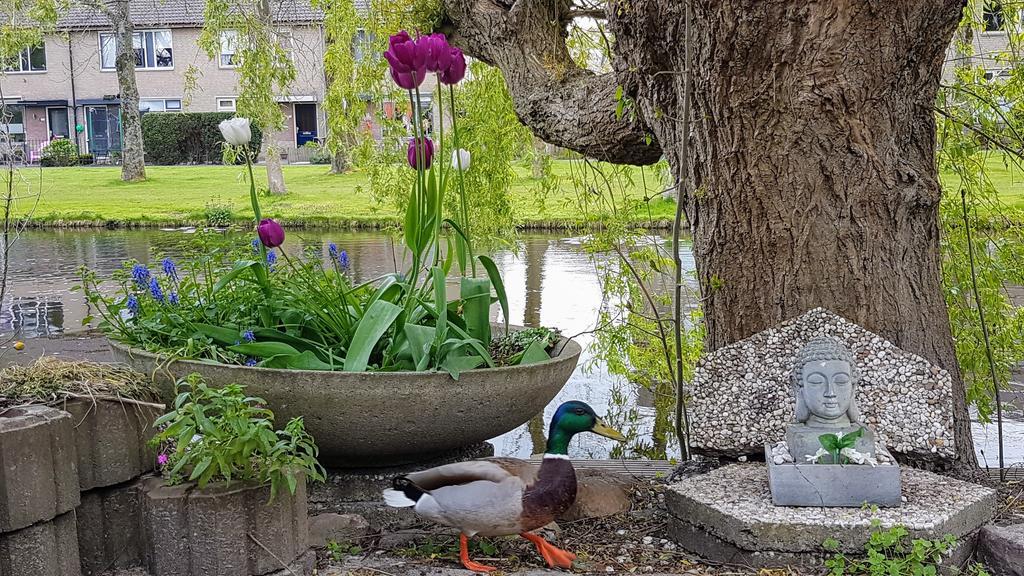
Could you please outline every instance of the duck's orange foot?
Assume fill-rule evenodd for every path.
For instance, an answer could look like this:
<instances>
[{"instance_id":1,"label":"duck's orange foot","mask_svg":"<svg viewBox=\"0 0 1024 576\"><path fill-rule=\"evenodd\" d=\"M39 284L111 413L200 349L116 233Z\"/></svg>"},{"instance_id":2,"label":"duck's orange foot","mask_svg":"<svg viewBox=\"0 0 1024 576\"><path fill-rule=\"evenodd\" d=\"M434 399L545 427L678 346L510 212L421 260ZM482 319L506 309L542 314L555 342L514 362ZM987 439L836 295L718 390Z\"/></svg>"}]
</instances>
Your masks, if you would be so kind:
<instances>
[{"instance_id":1,"label":"duck's orange foot","mask_svg":"<svg viewBox=\"0 0 1024 576\"><path fill-rule=\"evenodd\" d=\"M491 566L480 564L469 559L468 552L468 537L464 534L460 534L460 558L461 562L466 569L476 572L488 573L496 571L498 569Z\"/></svg>"},{"instance_id":2,"label":"duck's orange foot","mask_svg":"<svg viewBox=\"0 0 1024 576\"><path fill-rule=\"evenodd\" d=\"M572 568L572 564L576 557L573 553L560 549L549 543L542 537L538 535L530 533L523 533L520 535L534 543L538 551L544 559L550 569L555 567L568 569Z\"/></svg>"}]
</instances>

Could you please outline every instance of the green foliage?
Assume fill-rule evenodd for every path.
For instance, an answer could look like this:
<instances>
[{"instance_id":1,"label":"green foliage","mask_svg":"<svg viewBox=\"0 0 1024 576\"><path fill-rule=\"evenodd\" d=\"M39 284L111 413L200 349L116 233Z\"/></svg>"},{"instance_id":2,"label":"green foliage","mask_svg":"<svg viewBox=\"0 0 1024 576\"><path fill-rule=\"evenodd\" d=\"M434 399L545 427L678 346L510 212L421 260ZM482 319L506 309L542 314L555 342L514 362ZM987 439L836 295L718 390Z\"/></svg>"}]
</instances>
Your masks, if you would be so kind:
<instances>
[{"instance_id":1,"label":"green foliage","mask_svg":"<svg viewBox=\"0 0 1024 576\"><path fill-rule=\"evenodd\" d=\"M887 530L879 529L877 519L874 523L875 528L865 546L864 557L849 557L840 551L840 542L834 539L826 540L823 544L824 549L835 554L824 562L830 576L858 575L883 576L936 576L945 557L949 555L958 542L952 534L936 540L920 539L910 540L908 530L902 526L895 526ZM988 576L981 565L975 564L968 567L966 574L973 576Z\"/></svg>"},{"instance_id":2,"label":"green foliage","mask_svg":"<svg viewBox=\"0 0 1024 576\"><path fill-rule=\"evenodd\" d=\"M958 53L957 66L949 83L942 85L937 99L938 165L945 177L940 205L943 283L960 370L965 382L968 402L976 406L980 420L989 421L994 408L994 386L1006 387L1012 367L1024 356L1024 309L1013 307L1005 290L1005 284L1024 284L1024 210L1006 205L993 182L992 166L1002 164L1006 169L1017 170L1023 166L1020 151L1024 145L1024 64L1016 50L1021 44L1021 7L1008 2L1002 5L1009 40L1006 51L982 58L973 54L971 38L984 30L980 12L968 4L954 46ZM985 69L1003 69L1007 76L985 79ZM971 227L974 261L973 274L966 227ZM986 345L980 319L983 312L989 337Z\"/></svg>"},{"instance_id":3,"label":"green foliage","mask_svg":"<svg viewBox=\"0 0 1024 576\"><path fill-rule=\"evenodd\" d=\"M246 396L243 386L233 384L220 388L210 388L197 373L177 383L177 394L172 409L153 424L160 430L152 442L158 445L173 446L162 468L170 484L195 480L201 488L212 481L252 481L271 484L271 499L284 487L293 495L299 480L304 476L322 482L326 474L316 459L318 451L311 436L305 431L302 418L292 418L282 430L274 430L274 416L261 398Z\"/></svg>"},{"instance_id":4,"label":"green foliage","mask_svg":"<svg viewBox=\"0 0 1024 576\"><path fill-rule=\"evenodd\" d=\"M823 434L818 437L820 443L823 448L831 454L831 463L837 463L846 464L850 462L846 457L841 455L842 450L854 447L858 439L863 436L864 428L858 428L857 430L846 434L838 434L831 433Z\"/></svg>"},{"instance_id":5,"label":"green foliage","mask_svg":"<svg viewBox=\"0 0 1024 576\"><path fill-rule=\"evenodd\" d=\"M230 206L217 201L218 202L208 202L204 211L204 218L207 226L218 228L225 228L231 225L233 218L233 212Z\"/></svg>"},{"instance_id":6,"label":"green foliage","mask_svg":"<svg viewBox=\"0 0 1024 576\"><path fill-rule=\"evenodd\" d=\"M147 162L161 165L184 164L203 164L220 163L222 159L223 138L218 126L221 121L234 117L233 113L210 112L206 113L151 112L142 115L142 129ZM254 154L258 153L261 145L262 133L258 127L252 126L252 138L249 148Z\"/></svg>"},{"instance_id":7,"label":"green foliage","mask_svg":"<svg viewBox=\"0 0 1024 576\"><path fill-rule=\"evenodd\" d=\"M90 165L94 163L94 156L90 152L85 154L80 154L78 158L78 163L81 165Z\"/></svg>"},{"instance_id":8,"label":"green foliage","mask_svg":"<svg viewBox=\"0 0 1024 576\"><path fill-rule=\"evenodd\" d=\"M72 140L62 138L53 140L42 149L42 155L40 161L42 166L59 166L63 167L75 165L79 163L79 155L78 150L75 144Z\"/></svg>"},{"instance_id":9,"label":"green foliage","mask_svg":"<svg viewBox=\"0 0 1024 576\"><path fill-rule=\"evenodd\" d=\"M327 147L315 141L311 141L303 146L310 151L309 162L315 165L327 165L332 163L332 156Z\"/></svg>"}]
</instances>

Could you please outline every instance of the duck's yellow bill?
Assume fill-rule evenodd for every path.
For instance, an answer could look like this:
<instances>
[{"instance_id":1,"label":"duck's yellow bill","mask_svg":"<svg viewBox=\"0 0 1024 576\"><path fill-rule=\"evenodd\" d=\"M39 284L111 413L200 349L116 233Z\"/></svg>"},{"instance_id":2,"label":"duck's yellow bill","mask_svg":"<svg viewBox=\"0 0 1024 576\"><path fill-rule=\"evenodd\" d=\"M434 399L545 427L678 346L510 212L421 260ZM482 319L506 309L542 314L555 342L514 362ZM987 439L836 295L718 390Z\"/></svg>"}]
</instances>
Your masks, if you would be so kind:
<instances>
[{"instance_id":1,"label":"duck's yellow bill","mask_svg":"<svg viewBox=\"0 0 1024 576\"><path fill-rule=\"evenodd\" d=\"M609 427L603 420L597 418L597 421L591 430L593 433L622 442L627 440L623 434L613 428Z\"/></svg>"}]
</instances>

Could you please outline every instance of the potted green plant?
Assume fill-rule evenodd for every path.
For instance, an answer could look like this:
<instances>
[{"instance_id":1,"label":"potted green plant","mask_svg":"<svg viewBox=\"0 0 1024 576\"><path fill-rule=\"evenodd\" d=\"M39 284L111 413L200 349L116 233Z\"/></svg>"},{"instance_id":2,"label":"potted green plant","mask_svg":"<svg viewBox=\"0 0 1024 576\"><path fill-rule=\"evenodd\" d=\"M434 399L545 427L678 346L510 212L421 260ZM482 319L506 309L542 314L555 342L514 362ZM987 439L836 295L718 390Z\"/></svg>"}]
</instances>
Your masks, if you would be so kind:
<instances>
[{"instance_id":1,"label":"potted green plant","mask_svg":"<svg viewBox=\"0 0 1024 576\"><path fill-rule=\"evenodd\" d=\"M225 566L240 574L262 574L297 561L307 550L308 525L305 480L324 481L324 470L317 461L317 449L301 418L290 419L282 429L274 430L274 414L259 397L249 396L243 386L235 384L212 388L196 373L178 383L178 392L171 410L153 423L159 431L153 442L159 449L158 463L161 477L152 479L143 487L143 530L148 539L146 565L153 575L225 573Z\"/></svg>"},{"instance_id":2,"label":"potted green plant","mask_svg":"<svg viewBox=\"0 0 1024 576\"><path fill-rule=\"evenodd\" d=\"M95 304L117 359L160 378L166 389L182 375L197 371L217 386L236 381L267 400L271 408L286 418L301 416L320 444L322 461L334 466L393 463L421 459L501 435L539 413L569 379L582 349L548 329L522 333L509 325L509 308L504 286L494 261L475 253L462 173L470 168L470 153L460 148L452 86L465 76L465 58L439 34L413 39L404 31L391 38L387 57L393 79L415 99L421 81L429 71L450 88L453 154L451 164L433 161L439 150L416 121L406 160L416 174L407 205L402 237L411 262L405 270L360 283L353 281L348 254L332 244L328 261L315 254L291 255L284 250L285 227L263 215L252 174L249 121L238 117L222 123L227 155L240 154L249 168L251 202L257 239L228 245L205 236L196 255L181 266L165 259L160 272L132 262L115 276L121 288L112 296L100 289L97 275L84 270L82 283L89 302ZM449 301L445 283L450 273L459 275L459 295ZM492 327L489 308L495 302L501 307L503 322ZM452 215L444 215L446 191L454 196Z\"/></svg>"}]
</instances>

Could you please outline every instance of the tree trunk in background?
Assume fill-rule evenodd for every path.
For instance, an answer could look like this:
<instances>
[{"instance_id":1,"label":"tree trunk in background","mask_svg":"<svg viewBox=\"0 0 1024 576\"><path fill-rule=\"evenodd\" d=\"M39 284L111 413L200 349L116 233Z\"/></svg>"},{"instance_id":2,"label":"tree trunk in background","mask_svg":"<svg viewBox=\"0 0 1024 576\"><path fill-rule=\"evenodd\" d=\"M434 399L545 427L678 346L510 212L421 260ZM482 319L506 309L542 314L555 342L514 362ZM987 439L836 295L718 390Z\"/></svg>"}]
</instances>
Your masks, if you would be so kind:
<instances>
[{"instance_id":1,"label":"tree trunk in background","mask_svg":"<svg viewBox=\"0 0 1024 576\"><path fill-rule=\"evenodd\" d=\"M350 169L350 164L348 160L348 155L343 151L339 151L334 154L331 159L331 174L341 174L346 172Z\"/></svg>"},{"instance_id":2,"label":"tree trunk in background","mask_svg":"<svg viewBox=\"0 0 1024 576\"><path fill-rule=\"evenodd\" d=\"M685 1L633 0L609 3L609 26L615 38L615 73L602 75L572 69L563 44L570 3L518 0L507 9L487 0L445 0L456 40L472 54L503 69L519 116L541 138L606 161L651 164L663 152L683 190L701 289L709 352L818 306L832 310L949 370L953 374L954 424L959 469L977 467L966 403L941 286L938 211L940 190L934 154L935 125L932 113L943 57L961 14L962 0L923 1L883 0L874 3L794 2L787 0L693 0L693 101L691 134L682 134ZM624 126L614 113L616 86L635 102L636 126ZM690 174L681 174L681 144L690 137ZM636 142L644 134L661 153L655 155Z\"/></svg>"},{"instance_id":3,"label":"tree trunk in background","mask_svg":"<svg viewBox=\"0 0 1024 576\"><path fill-rule=\"evenodd\" d=\"M146 178L145 169L144 148L139 107L139 96L135 73L135 54L133 46L133 27L130 17L128 0L117 0L106 4L109 8L107 13L115 33L116 41L116 58L115 65L120 95L120 104L122 143L121 148L122 180L128 182L140 181Z\"/></svg>"},{"instance_id":4,"label":"tree trunk in background","mask_svg":"<svg viewBox=\"0 0 1024 576\"><path fill-rule=\"evenodd\" d=\"M279 150L275 147L264 145L263 155L267 174L268 189L271 194L282 195L287 193L287 189L285 184L282 165Z\"/></svg>"}]
</instances>

